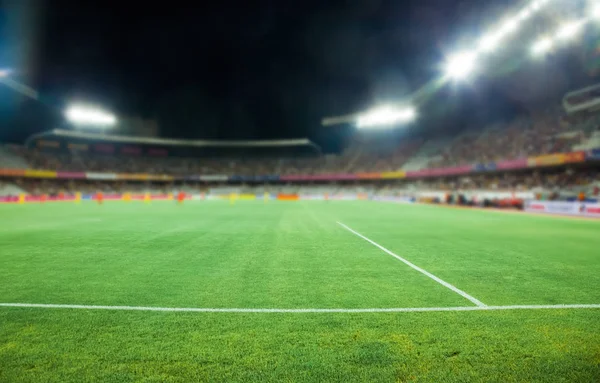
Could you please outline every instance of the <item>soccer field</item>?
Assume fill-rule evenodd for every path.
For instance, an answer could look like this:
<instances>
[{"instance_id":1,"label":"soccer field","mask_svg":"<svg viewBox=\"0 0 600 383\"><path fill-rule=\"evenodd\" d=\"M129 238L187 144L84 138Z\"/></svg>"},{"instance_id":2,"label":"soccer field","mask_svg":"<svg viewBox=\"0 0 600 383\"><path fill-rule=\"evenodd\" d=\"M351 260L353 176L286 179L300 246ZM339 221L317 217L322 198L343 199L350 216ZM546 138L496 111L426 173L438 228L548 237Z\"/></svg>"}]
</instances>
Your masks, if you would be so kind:
<instances>
[{"instance_id":1,"label":"soccer field","mask_svg":"<svg viewBox=\"0 0 600 383\"><path fill-rule=\"evenodd\" d=\"M0 381L5 382L253 381L502 382L600 382L600 221L373 202L239 202L190 202L180 207L171 202L84 204L57 203L0 206Z\"/></svg>"}]
</instances>

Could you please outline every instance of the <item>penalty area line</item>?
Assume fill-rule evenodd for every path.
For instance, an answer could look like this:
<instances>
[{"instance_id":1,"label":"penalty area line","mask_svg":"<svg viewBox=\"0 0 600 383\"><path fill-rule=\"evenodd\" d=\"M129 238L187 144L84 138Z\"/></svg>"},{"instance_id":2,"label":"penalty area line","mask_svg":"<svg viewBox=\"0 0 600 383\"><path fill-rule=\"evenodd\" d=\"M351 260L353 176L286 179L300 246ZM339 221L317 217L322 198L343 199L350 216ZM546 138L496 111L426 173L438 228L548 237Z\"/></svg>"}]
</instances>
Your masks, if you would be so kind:
<instances>
[{"instance_id":1,"label":"penalty area line","mask_svg":"<svg viewBox=\"0 0 600 383\"><path fill-rule=\"evenodd\" d=\"M126 306L88 305L54 304L16 303L0 303L0 307L19 308L66 309L93 310L130 311L175 312L216 313L331 313L399 313L422 312L446 312L479 311L524 310L581 309L600 309L600 304L569 304L547 305L523 305L489 306L447 307L425 307L403 308L356 308L352 309L338 308L301 308L295 309L273 308L188 308L166 307Z\"/></svg>"},{"instance_id":2,"label":"penalty area line","mask_svg":"<svg viewBox=\"0 0 600 383\"><path fill-rule=\"evenodd\" d=\"M373 245L388 254L404 263L415 270L423 274L449 289L460 295L473 303L479 307L487 307L484 303L462 290L421 268L386 248L363 235L346 225L341 222L337 221L337 223L348 231L352 233Z\"/></svg>"}]
</instances>

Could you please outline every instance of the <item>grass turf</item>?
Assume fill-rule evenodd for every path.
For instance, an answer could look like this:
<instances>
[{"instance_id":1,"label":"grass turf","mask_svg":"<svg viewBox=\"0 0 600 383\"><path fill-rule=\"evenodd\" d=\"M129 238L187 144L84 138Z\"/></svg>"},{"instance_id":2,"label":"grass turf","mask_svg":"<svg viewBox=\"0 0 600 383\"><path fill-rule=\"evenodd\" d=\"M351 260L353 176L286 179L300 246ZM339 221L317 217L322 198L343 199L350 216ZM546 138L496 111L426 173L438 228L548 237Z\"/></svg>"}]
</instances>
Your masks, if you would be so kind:
<instances>
[{"instance_id":1,"label":"grass turf","mask_svg":"<svg viewBox=\"0 0 600 383\"><path fill-rule=\"evenodd\" d=\"M197 202L178 206L165 202L146 205L138 203L14 205L0 206L0 302L179 307L248 308L363 308L472 306L469 301L390 256L336 224L337 220L489 305L600 303L600 222L369 202L337 202L269 203L241 201L232 206L221 202ZM128 312L0 307L0 381L347 381L521 381L600 381L600 310L556 310L353 314Z\"/></svg>"}]
</instances>

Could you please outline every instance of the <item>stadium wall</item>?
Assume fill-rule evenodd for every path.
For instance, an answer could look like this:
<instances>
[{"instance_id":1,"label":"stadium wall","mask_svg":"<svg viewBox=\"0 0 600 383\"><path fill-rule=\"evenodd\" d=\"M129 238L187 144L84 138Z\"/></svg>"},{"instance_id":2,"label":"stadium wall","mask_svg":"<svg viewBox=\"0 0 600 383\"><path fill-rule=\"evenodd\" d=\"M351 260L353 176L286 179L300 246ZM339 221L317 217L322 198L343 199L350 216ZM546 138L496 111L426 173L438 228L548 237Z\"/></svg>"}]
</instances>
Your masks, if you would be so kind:
<instances>
[{"instance_id":1,"label":"stadium wall","mask_svg":"<svg viewBox=\"0 0 600 383\"><path fill-rule=\"evenodd\" d=\"M600 203L549 201L541 201L525 199L531 196L524 194L518 195L513 194L509 197L505 197L504 194L490 195L481 194L478 198L495 198L498 203L489 207L522 207L525 212L595 218L600 218ZM350 193L329 195L307 194L263 194L264 200L292 201L307 200L313 201L338 200L352 201L361 200L367 200L410 204L418 202L441 204L446 194L442 192L423 192L413 196L371 196L362 193L354 194ZM81 201L97 201L97 194L81 195L39 196L27 195L0 197L0 203L20 204L31 203L47 203L64 202L77 203ZM174 194L139 194L126 193L122 194L110 194L102 196L104 201L121 201L125 202L138 201L143 201L147 203L154 201L174 201ZM235 194L215 196L201 194L188 196L184 197L188 200L209 200L213 199L234 201L239 200L259 200L261 196L253 194Z\"/></svg>"},{"instance_id":2,"label":"stadium wall","mask_svg":"<svg viewBox=\"0 0 600 383\"><path fill-rule=\"evenodd\" d=\"M548 201L525 201L524 210L528 212L558 215L578 216L587 217L600 218L600 204L596 203L572 202Z\"/></svg>"}]
</instances>

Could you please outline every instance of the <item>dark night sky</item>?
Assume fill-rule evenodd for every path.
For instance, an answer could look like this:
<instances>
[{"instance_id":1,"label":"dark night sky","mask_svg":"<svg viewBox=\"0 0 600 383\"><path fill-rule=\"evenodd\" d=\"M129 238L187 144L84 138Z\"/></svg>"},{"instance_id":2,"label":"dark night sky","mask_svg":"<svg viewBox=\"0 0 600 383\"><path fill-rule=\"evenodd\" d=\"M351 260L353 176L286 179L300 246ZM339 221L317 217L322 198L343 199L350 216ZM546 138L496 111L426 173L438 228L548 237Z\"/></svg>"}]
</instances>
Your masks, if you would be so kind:
<instances>
[{"instance_id":1,"label":"dark night sky","mask_svg":"<svg viewBox=\"0 0 600 383\"><path fill-rule=\"evenodd\" d=\"M379 101L399 100L439 73L439 64L455 42L465 35L477 35L492 20L513 10L516 2L507 0L494 0L492 5L480 0L373 0L305 1L277 0L201 2L151 2L47 0L5 0L2 8L3 60L21 68L21 77L42 91L43 106L17 100L4 89L0 90L4 119L0 139L19 139L27 133L53 128L52 110L60 110L65 101L81 99L97 102L114 110L121 115L138 115L159 120L162 136L194 138L259 138L320 137L324 131L319 122L322 117L361 110ZM417 127L469 124L474 105L485 110L483 119L514 113L524 106L492 78L461 90L444 89L436 98Z\"/></svg>"}]
</instances>

